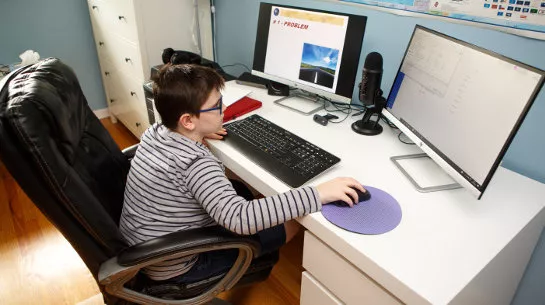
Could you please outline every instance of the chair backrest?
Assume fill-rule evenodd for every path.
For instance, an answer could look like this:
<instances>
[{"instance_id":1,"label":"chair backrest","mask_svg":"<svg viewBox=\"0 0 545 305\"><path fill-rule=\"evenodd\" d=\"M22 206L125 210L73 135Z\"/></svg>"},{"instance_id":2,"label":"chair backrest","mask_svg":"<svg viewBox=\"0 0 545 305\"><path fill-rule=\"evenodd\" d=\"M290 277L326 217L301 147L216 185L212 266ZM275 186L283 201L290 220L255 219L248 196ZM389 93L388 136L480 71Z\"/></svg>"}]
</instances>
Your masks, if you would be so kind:
<instances>
[{"instance_id":1,"label":"chair backrest","mask_svg":"<svg viewBox=\"0 0 545 305\"><path fill-rule=\"evenodd\" d=\"M129 167L129 162L89 107L74 73L71 68L54 58L49 58L14 72L0 83L0 157L8 170L28 196L71 243L96 278L100 264L127 246L117 228L123 201L124 188Z\"/></svg>"}]
</instances>

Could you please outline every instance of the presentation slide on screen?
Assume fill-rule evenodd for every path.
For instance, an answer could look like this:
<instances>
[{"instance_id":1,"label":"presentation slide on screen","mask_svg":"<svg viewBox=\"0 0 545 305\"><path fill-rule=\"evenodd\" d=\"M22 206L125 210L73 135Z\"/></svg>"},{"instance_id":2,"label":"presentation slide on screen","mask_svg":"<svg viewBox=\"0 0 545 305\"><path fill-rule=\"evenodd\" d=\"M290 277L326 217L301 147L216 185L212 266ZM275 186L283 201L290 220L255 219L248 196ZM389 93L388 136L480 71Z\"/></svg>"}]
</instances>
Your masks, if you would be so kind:
<instances>
[{"instance_id":1,"label":"presentation slide on screen","mask_svg":"<svg viewBox=\"0 0 545 305\"><path fill-rule=\"evenodd\" d=\"M348 21L348 17L323 13L277 7L272 7L271 16L264 72L293 81L334 93L336 89Z\"/></svg>"}]
</instances>

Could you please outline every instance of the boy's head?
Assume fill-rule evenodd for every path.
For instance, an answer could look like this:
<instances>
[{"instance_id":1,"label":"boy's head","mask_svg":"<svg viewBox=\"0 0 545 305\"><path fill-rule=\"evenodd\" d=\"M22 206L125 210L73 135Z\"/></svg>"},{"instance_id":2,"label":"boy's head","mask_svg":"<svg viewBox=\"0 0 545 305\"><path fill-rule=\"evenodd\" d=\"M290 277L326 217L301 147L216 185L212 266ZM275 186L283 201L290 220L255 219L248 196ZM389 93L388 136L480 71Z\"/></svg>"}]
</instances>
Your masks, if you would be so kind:
<instances>
[{"instance_id":1,"label":"boy's head","mask_svg":"<svg viewBox=\"0 0 545 305\"><path fill-rule=\"evenodd\" d=\"M204 128L205 133L209 129L214 129L209 132L216 132L221 126L223 115L223 110L202 111L219 106L221 98L220 90L224 87L224 80L216 71L210 68L196 65L185 64L177 65L166 64L160 71L157 76L153 79L154 83L153 88L154 100L156 108L161 117L162 123L171 130L177 130L181 127L186 128ZM195 122L201 122L200 126L195 126Z\"/></svg>"}]
</instances>

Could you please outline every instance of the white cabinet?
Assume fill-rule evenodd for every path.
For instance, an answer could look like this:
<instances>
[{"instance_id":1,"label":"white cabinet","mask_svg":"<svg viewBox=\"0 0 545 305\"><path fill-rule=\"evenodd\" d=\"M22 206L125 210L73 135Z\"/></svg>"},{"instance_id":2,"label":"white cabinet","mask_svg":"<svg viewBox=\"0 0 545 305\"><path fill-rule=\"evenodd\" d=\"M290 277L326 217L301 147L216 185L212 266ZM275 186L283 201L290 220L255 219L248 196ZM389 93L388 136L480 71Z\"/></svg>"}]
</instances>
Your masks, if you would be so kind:
<instances>
[{"instance_id":1,"label":"white cabinet","mask_svg":"<svg viewBox=\"0 0 545 305\"><path fill-rule=\"evenodd\" d=\"M313 278L309 273L305 271L302 275L301 288L300 305L314 305L318 304L323 305L342 305L343 303L337 298L326 288L321 285L320 282Z\"/></svg>"},{"instance_id":2,"label":"white cabinet","mask_svg":"<svg viewBox=\"0 0 545 305\"><path fill-rule=\"evenodd\" d=\"M201 54L206 58L213 58L210 10L209 0L88 0L88 4L99 61L110 115L118 119L138 138L149 125L144 93L142 86L145 81L150 78L150 67L162 64L161 56L163 49L170 47L176 50L185 50Z\"/></svg>"},{"instance_id":3,"label":"white cabinet","mask_svg":"<svg viewBox=\"0 0 545 305\"><path fill-rule=\"evenodd\" d=\"M402 304L400 301L366 275L355 268L341 256L311 233L305 230L303 257L303 266L306 271L306 278L303 282L301 294L301 304L338 304L338 302L349 305L362 305L366 304L381 305L398 305ZM309 301L317 298L321 298L320 302L316 303Z\"/></svg>"}]
</instances>

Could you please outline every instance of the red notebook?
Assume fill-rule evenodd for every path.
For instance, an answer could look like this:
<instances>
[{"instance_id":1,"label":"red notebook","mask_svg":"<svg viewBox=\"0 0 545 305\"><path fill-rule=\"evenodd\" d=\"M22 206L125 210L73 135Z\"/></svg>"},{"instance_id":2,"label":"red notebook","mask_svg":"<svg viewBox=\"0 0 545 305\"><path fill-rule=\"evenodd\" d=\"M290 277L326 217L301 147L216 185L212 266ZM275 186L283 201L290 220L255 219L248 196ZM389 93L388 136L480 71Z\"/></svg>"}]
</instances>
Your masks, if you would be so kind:
<instances>
[{"instance_id":1,"label":"red notebook","mask_svg":"<svg viewBox=\"0 0 545 305\"><path fill-rule=\"evenodd\" d=\"M245 96L236 102L228 106L224 113L223 123L229 121L256 109L260 108L262 106L262 102Z\"/></svg>"}]
</instances>

